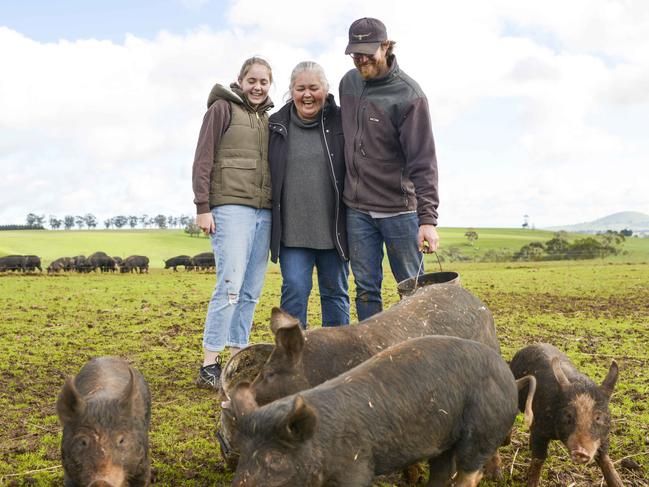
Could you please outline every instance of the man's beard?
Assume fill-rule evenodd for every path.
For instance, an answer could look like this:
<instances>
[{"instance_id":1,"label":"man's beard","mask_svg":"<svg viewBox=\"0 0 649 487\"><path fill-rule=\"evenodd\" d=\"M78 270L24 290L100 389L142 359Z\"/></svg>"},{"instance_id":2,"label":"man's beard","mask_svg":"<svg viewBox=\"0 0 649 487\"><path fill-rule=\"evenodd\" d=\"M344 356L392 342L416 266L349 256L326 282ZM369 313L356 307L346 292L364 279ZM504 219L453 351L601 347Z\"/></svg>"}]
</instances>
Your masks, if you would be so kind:
<instances>
[{"instance_id":1,"label":"man's beard","mask_svg":"<svg viewBox=\"0 0 649 487\"><path fill-rule=\"evenodd\" d=\"M371 79L379 76L383 73L387 72L388 67L386 58L383 58L379 60L369 60L365 62L361 65L356 66L360 73L362 78L365 80Z\"/></svg>"}]
</instances>

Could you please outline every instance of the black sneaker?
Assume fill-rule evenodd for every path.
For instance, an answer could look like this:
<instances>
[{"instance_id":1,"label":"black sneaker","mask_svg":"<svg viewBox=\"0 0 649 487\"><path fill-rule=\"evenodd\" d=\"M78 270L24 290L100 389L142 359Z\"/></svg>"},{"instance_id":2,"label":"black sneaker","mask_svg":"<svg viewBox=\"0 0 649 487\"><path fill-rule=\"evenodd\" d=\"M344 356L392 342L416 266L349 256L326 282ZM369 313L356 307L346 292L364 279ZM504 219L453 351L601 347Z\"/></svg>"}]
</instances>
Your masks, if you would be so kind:
<instances>
[{"instance_id":1,"label":"black sneaker","mask_svg":"<svg viewBox=\"0 0 649 487\"><path fill-rule=\"evenodd\" d=\"M210 388L217 390L221 389L220 388L220 378L222 370L220 356L215 363L200 368L198 376L196 383L199 387Z\"/></svg>"}]
</instances>

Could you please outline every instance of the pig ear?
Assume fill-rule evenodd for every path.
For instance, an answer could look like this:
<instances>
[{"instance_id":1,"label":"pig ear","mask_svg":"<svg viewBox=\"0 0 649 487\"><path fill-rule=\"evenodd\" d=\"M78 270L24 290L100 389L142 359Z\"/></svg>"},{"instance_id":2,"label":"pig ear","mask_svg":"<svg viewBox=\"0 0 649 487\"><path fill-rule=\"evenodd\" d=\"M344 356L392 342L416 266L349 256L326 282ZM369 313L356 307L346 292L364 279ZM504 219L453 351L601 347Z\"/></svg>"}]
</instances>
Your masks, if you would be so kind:
<instances>
[{"instance_id":1,"label":"pig ear","mask_svg":"<svg viewBox=\"0 0 649 487\"><path fill-rule=\"evenodd\" d=\"M78 392L74 384L74 379L75 378L68 376L60 393L56 405L57 413L62 424L69 422L83 413L85 409L85 401Z\"/></svg>"},{"instance_id":2,"label":"pig ear","mask_svg":"<svg viewBox=\"0 0 649 487\"><path fill-rule=\"evenodd\" d=\"M315 432L317 424L317 414L314 409L305 402L302 396L298 394L294 397L292 408L285 420L280 426L279 435L289 442L296 443L301 443L311 438Z\"/></svg>"},{"instance_id":3,"label":"pig ear","mask_svg":"<svg viewBox=\"0 0 649 487\"><path fill-rule=\"evenodd\" d=\"M235 388L232 393L229 407L224 409L232 410L237 417L240 417L251 413L259 407L256 402L254 394L249 383L247 382L240 382Z\"/></svg>"},{"instance_id":4,"label":"pig ear","mask_svg":"<svg viewBox=\"0 0 649 487\"><path fill-rule=\"evenodd\" d=\"M277 330L276 337L276 348L283 351L287 356L291 362L295 363L301 358L305 340L304 336L298 321L295 324L289 327L284 327Z\"/></svg>"},{"instance_id":5,"label":"pig ear","mask_svg":"<svg viewBox=\"0 0 649 487\"><path fill-rule=\"evenodd\" d=\"M617 361L613 360L610 367L607 375L599 388L610 398L613 392L618 376L618 368Z\"/></svg>"},{"instance_id":6,"label":"pig ear","mask_svg":"<svg viewBox=\"0 0 649 487\"><path fill-rule=\"evenodd\" d=\"M273 335L277 335L278 329L286 327L290 327L297 323L299 326L299 320L281 309L277 307L272 308L270 324Z\"/></svg>"},{"instance_id":7,"label":"pig ear","mask_svg":"<svg viewBox=\"0 0 649 487\"><path fill-rule=\"evenodd\" d=\"M143 394L140 393L138 381L131 367L128 368L129 374L129 381L123 392L120 404L124 412L129 415L133 414L138 417L142 417L146 415L146 406L143 401Z\"/></svg>"},{"instance_id":8,"label":"pig ear","mask_svg":"<svg viewBox=\"0 0 649 487\"><path fill-rule=\"evenodd\" d=\"M565 374L561 366L560 358L555 356L551 359L551 364L554 375L559 384L561 388L565 388L570 387L570 383Z\"/></svg>"},{"instance_id":9,"label":"pig ear","mask_svg":"<svg viewBox=\"0 0 649 487\"><path fill-rule=\"evenodd\" d=\"M279 308L273 308L271 318L271 328L275 336L276 348L282 351L293 361L297 361L301 356L302 348L303 350L305 340L298 319L285 312Z\"/></svg>"}]
</instances>

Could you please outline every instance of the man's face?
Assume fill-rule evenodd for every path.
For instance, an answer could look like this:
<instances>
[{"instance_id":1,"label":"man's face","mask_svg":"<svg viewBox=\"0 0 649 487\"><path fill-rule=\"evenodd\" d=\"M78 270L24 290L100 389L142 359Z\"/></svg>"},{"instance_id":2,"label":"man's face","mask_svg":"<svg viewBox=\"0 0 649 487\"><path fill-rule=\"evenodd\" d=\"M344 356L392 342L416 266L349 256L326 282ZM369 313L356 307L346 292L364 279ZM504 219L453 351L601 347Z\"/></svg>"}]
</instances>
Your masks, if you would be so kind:
<instances>
[{"instance_id":1,"label":"man's face","mask_svg":"<svg viewBox=\"0 0 649 487\"><path fill-rule=\"evenodd\" d=\"M382 76L387 73L388 69L387 58L387 46L380 45L375 53L372 55L354 53L351 55L355 66L364 80L366 80Z\"/></svg>"}]
</instances>

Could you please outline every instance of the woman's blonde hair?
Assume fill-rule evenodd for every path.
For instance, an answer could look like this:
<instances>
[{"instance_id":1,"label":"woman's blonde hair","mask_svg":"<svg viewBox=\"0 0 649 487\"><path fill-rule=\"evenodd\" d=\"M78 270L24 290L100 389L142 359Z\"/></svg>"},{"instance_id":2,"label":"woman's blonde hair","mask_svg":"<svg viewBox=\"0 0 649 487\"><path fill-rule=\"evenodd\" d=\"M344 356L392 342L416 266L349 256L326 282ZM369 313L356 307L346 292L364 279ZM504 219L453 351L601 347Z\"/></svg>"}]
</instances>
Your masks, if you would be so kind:
<instances>
[{"instance_id":1,"label":"woman's blonde hair","mask_svg":"<svg viewBox=\"0 0 649 487\"><path fill-rule=\"evenodd\" d=\"M239 81L243 79L254 64L258 64L263 66L267 68L269 72L269 79L272 84L273 78L272 73L272 69L270 65L266 60L262 58L257 56L253 56L253 57L246 59L243 64L240 71L238 78Z\"/></svg>"}]
</instances>

